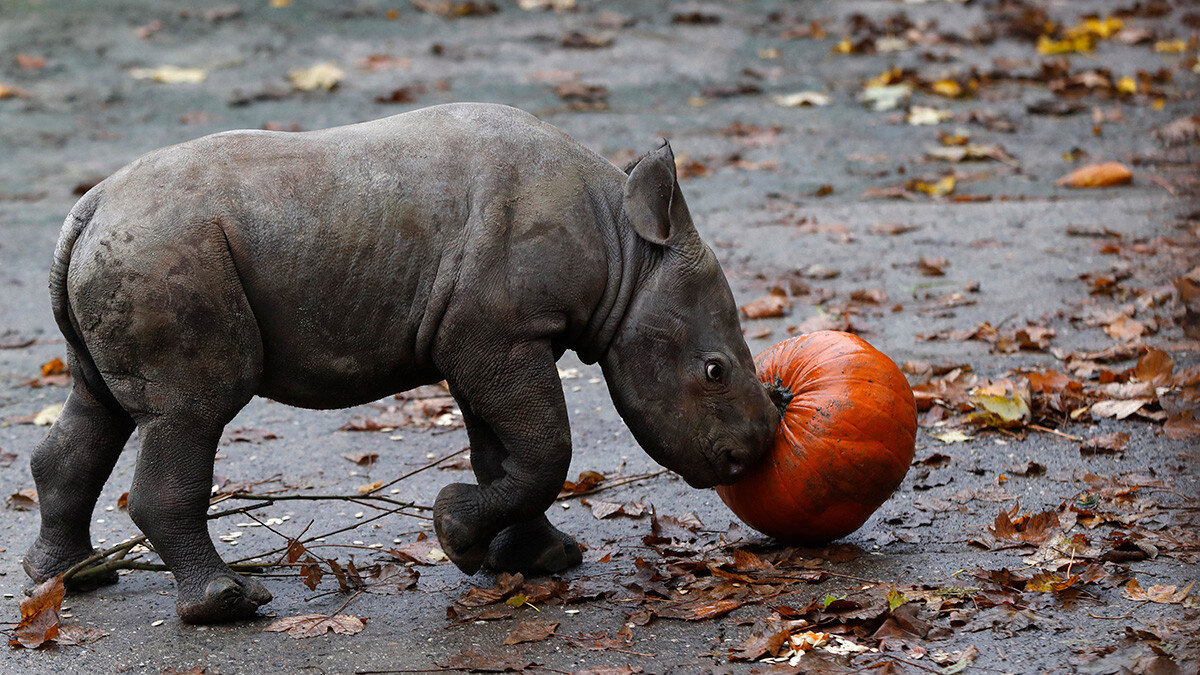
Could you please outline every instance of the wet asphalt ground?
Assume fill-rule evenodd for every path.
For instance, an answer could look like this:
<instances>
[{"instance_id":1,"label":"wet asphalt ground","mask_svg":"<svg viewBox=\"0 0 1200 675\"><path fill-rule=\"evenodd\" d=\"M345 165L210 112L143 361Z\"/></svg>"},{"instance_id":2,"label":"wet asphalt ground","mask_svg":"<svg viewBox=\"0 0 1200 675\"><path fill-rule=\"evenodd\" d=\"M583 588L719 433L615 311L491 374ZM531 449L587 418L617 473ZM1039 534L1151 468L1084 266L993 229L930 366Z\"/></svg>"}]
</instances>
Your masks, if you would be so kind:
<instances>
[{"instance_id":1,"label":"wet asphalt ground","mask_svg":"<svg viewBox=\"0 0 1200 675\"><path fill-rule=\"evenodd\" d=\"M928 77L1001 58L1039 60L1031 44L1003 38L989 46L945 44L870 55L830 54L855 11L879 20L898 11L960 34L986 20L983 3L812 2L581 2L577 12L525 11L505 1L498 15L447 20L400 3L241 2L234 17L216 5L143 2L0 2L0 82L24 93L0 100L0 343L29 346L0 349L0 421L18 421L66 398L65 387L25 387L45 361L66 355L49 310L45 280L51 251L77 185L91 184L146 151L220 130L239 128L311 129L361 121L449 101L497 101L530 110L617 163L652 148L664 136L695 175L682 184L698 228L720 256L739 303L759 297L787 273L820 264L838 274L812 272L789 317L745 322L755 354L820 312L813 298L879 287L889 300L850 317L853 328L899 363L968 364L986 378L1015 367L1059 364L1050 352L993 353L979 341L926 341L917 336L978 325L1041 323L1058 331L1053 345L1068 351L1104 349L1114 343L1100 328L1069 320L1089 295L1080 275L1115 265L1082 230L1108 230L1138 241L1185 236L1196 209L1195 159L1136 165L1132 186L1075 192L1053 186L1072 167L1063 153L1128 162L1163 153L1150 131L1195 110L1198 76L1177 65L1188 56L1106 42L1074 64L1094 62L1121 74L1174 67L1173 93L1158 110L1149 102L1084 98L1084 111L1068 116L1029 115L1025 106L1053 96L1042 86L1003 86L960 101L915 93L913 103L952 110L960 118L929 127L905 124L902 110L874 112L855 101L864 81L896 64ZM764 665L730 663L726 654L770 608L751 604L713 621L662 621L636 627L626 652L585 650L565 639L502 647L516 620L449 626L445 609L472 585L491 586L486 573L468 579L447 563L422 568L416 588L392 595L361 594L344 611L369 620L361 634L297 640L261 630L266 620L211 627L190 627L176 620L171 578L159 572L133 572L99 591L66 598L67 618L109 634L92 645L0 653L0 669L11 672L163 672L171 669L234 673L437 668L472 647L571 672L587 667L629 665L650 672L749 671ZM901 490L859 531L844 540L862 550L856 559L826 565L840 574L907 584L953 585L964 571L1022 567L1020 551L983 551L967 544L991 524L1002 504L970 498L950 512L921 510L913 502L997 487L998 475L1031 460L1047 467L1040 477L1011 476L1002 488L1026 510L1050 508L1080 491L1080 474L1152 476L1183 496L1200 494L1194 444L1166 438L1157 423L1132 419L1066 428L1085 437L1120 429L1133 437L1124 455L1081 457L1077 443L1048 433L988 434L949 447L922 432L916 455L950 454L949 468L914 467ZM277 439L224 444L215 468L218 478L344 494L373 481L390 479L467 445L461 428L350 433L337 428L371 408L316 413L256 399L230 426L271 432ZM1078 653L1118 643L1127 629L1195 615L1197 605L1134 604L1108 588L1099 602L1055 610L1043 624L1022 630L957 631L929 649L980 649L975 665L985 672L1072 671ZM656 471L614 411L597 367L582 366L570 353L561 361L575 450L571 471L629 475ZM627 554L587 562L563 578L616 584L634 574L647 519L595 519L584 504L574 501L552 507L551 520L592 549L613 543ZM663 475L605 491L604 501L652 503L660 515L696 514L708 529L724 530L733 517L712 491L694 491L675 476ZM25 578L18 561L37 530L37 511L0 510L0 584L6 621L15 619ZM358 504L286 502L262 511L286 534L337 529L372 515ZM137 532L117 500L129 487L136 450L135 436L102 496L92 530L98 546L111 545ZM13 422L0 427L0 489L4 496L32 486L27 460L46 428ZM559 634L617 633L629 613L617 602L596 601L570 607L546 606L537 618L560 621ZM993 201L862 199L864 191L958 170L957 194L992 195ZM922 159L943 132L967 129L974 143L1000 143L1015 161L950 165ZM276 599L263 610L277 616L336 611L348 597L308 592L295 578L265 579ZM229 560L276 548L279 537L236 516L212 524L219 551ZM366 547L433 533L425 520L391 516L328 540ZM1166 555L1131 564L1144 584L1185 584L1200 577L1198 565ZM397 484L395 498L430 505L442 484L470 479L463 469L429 470ZM336 63L346 74L334 91L292 92L286 74L323 62ZM564 81L607 87L605 110L571 110L553 89ZM203 83L164 84L131 78L130 68L202 67ZM1168 349L1181 367L1196 363L1195 345L1166 323L1148 342ZM1182 262L1165 259L1135 265L1143 287L1168 286ZM572 30L613 36L610 47L565 50L559 40ZM1050 12L1068 24L1087 11L1106 13L1122 3L1057 3ZM772 94L822 91L830 105L797 109L776 104ZM794 589L803 602L856 587L844 577ZM782 29L823 20L828 38L782 39ZM1013 131L965 120L976 109L1006 115ZM920 256L946 257L943 277L921 274ZM714 14L718 23L672 23L673 12ZM963 291L974 304L939 308L936 297ZM1189 36L1168 17L1139 24ZM1120 112L1122 120L1096 124L1091 107ZM17 53L45 57L40 69L16 65ZM370 468L353 464L343 454L378 453ZM764 130L739 137L724 132L734 122ZM371 54L395 58L372 70L358 65ZM377 103L404 86L412 102ZM888 223L914 227L901 235L877 234ZM359 561L372 561L375 552L346 548ZM1162 493L1164 503L1187 506L1180 496ZM619 28L604 11L634 21ZM744 84L760 91L724 97Z\"/></svg>"}]
</instances>

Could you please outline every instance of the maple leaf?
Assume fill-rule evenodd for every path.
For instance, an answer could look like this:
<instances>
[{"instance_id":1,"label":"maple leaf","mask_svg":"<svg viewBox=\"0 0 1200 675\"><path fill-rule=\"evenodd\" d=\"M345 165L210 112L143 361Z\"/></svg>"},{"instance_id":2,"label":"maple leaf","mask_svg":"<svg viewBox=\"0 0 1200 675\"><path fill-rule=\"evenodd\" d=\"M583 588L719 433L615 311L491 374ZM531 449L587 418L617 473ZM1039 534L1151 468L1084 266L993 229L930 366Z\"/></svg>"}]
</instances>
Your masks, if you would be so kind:
<instances>
[{"instance_id":1,"label":"maple leaf","mask_svg":"<svg viewBox=\"0 0 1200 675\"><path fill-rule=\"evenodd\" d=\"M1033 544L1039 544L1057 532L1060 526L1058 513L1052 510L1016 517L1019 507L1015 505L1012 509L1007 511L1002 509L996 518L993 527L987 530L997 539Z\"/></svg>"},{"instance_id":2,"label":"maple leaf","mask_svg":"<svg viewBox=\"0 0 1200 675\"><path fill-rule=\"evenodd\" d=\"M294 639L301 639L322 636L329 632L345 635L354 635L362 631L365 626L363 619L350 615L339 615L305 614L289 617L279 618L264 628L264 632L284 632Z\"/></svg>"}]
</instances>

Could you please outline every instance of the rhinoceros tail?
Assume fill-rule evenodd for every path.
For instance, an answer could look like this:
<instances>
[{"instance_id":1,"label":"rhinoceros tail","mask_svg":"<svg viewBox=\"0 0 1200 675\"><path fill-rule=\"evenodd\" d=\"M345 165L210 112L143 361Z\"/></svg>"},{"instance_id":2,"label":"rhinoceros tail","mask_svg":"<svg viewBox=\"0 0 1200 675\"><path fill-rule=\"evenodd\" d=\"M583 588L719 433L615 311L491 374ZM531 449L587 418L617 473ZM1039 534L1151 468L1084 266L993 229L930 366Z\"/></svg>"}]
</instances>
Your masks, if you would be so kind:
<instances>
[{"instance_id":1,"label":"rhinoceros tail","mask_svg":"<svg viewBox=\"0 0 1200 675\"><path fill-rule=\"evenodd\" d=\"M60 330L74 355L72 366L75 370L74 376L81 379L93 396L114 411L124 412L104 381L85 343L78 332L69 301L67 282L69 267L75 244L81 234L91 221L101 201L102 189L101 183L88 191L74 206L65 221L55 249L50 271L49 292L53 314Z\"/></svg>"}]
</instances>

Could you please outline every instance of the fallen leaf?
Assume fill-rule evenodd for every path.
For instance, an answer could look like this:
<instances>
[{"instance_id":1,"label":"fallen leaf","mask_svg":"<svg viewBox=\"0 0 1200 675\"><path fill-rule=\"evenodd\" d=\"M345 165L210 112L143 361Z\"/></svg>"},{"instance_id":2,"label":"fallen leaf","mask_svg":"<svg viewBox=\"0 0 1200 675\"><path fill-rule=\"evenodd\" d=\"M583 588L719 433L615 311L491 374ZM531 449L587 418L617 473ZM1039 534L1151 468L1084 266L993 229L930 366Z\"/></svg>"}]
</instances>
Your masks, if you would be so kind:
<instances>
[{"instance_id":1,"label":"fallen leaf","mask_svg":"<svg viewBox=\"0 0 1200 675\"><path fill-rule=\"evenodd\" d=\"M1183 440L1200 437L1200 420L1194 416L1194 411L1190 410L1183 410L1168 418L1164 424L1163 431L1169 438L1177 440Z\"/></svg>"},{"instance_id":2,"label":"fallen leaf","mask_svg":"<svg viewBox=\"0 0 1200 675\"><path fill-rule=\"evenodd\" d=\"M1132 173L1127 167L1118 162L1107 162L1081 167L1057 180L1055 185L1076 188L1108 187L1127 184L1132 181Z\"/></svg>"},{"instance_id":3,"label":"fallen leaf","mask_svg":"<svg viewBox=\"0 0 1200 675\"><path fill-rule=\"evenodd\" d=\"M32 488L23 488L9 496L7 501L7 505L10 509L18 511L28 511L36 509L39 504L39 498L36 489Z\"/></svg>"},{"instance_id":4,"label":"fallen leaf","mask_svg":"<svg viewBox=\"0 0 1200 675\"><path fill-rule=\"evenodd\" d=\"M136 79L145 79L164 84L193 84L203 82L207 77L207 72L199 68L184 68L171 65L166 65L155 68L135 68L128 71L131 76Z\"/></svg>"},{"instance_id":5,"label":"fallen leaf","mask_svg":"<svg viewBox=\"0 0 1200 675\"><path fill-rule=\"evenodd\" d=\"M0 100L10 98L24 98L28 96L27 92L19 88L1 83L0 84Z\"/></svg>"},{"instance_id":6,"label":"fallen leaf","mask_svg":"<svg viewBox=\"0 0 1200 675\"><path fill-rule=\"evenodd\" d=\"M374 71L389 69L403 69L407 68L412 64L409 58L378 53L374 53L362 58L356 61L356 66L363 70Z\"/></svg>"},{"instance_id":7,"label":"fallen leaf","mask_svg":"<svg viewBox=\"0 0 1200 675\"><path fill-rule=\"evenodd\" d=\"M601 85L591 85L579 82L565 82L554 87L555 94L573 110L583 111L608 109L608 102L609 90Z\"/></svg>"},{"instance_id":8,"label":"fallen leaf","mask_svg":"<svg viewBox=\"0 0 1200 675\"><path fill-rule=\"evenodd\" d=\"M1124 419L1137 412L1144 406L1154 401L1153 398L1144 397L1129 399L1113 399L1096 402L1090 408L1090 412L1098 417L1118 419Z\"/></svg>"},{"instance_id":9,"label":"fallen leaf","mask_svg":"<svg viewBox=\"0 0 1200 675\"><path fill-rule=\"evenodd\" d=\"M1129 341L1141 336L1146 332L1146 326L1142 323L1125 315L1121 315L1109 323L1104 326L1104 332L1114 339L1124 341Z\"/></svg>"},{"instance_id":10,"label":"fallen leaf","mask_svg":"<svg viewBox=\"0 0 1200 675\"><path fill-rule=\"evenodd\" d=\"M885 111L895 109L905 102L911 96L912 88L908 83L889 85L869 85L859 95L859 100L867 105L872 111Z\"/></svg>"},{"instance_id":11,"label":"fallen leaf","mask_svg":"<svg viewBox=\"0 0 1200 675\"><path fill-rule=\"evenodd\" d=\"M632 518L639 518L645 515L647 509L640 503L635 502L623 503L618 503L599 501L595 501L587 502L590 506L593 516L598 519L604 519L616 516L624 516Z\"/></svg>"},{"instance_id":12,"label":"fallen leaf","mask_svg":"<svg viewBox=\"0 0 1200 675\"><path fill-rule=\"evenodd\" d=\"M926 276L945 276L945 267L949 266L949 262L945 257L921 256L918 262L918 267L922 274Z\"/></svg>"},{"instance_id":13,"label":"fallen leaf","mask_svg":"<svg viewBox=\"0 0 1200 675\"><path fill-rule=\"evenodd\" d=\"M278 436L272 432L262 429L247 427L242 427L224 433L220 444L226 445L237 442L243 442L255 444L259 444L266 441L278 439Z\"/></svg>"},{"instance_id":14,"label":"fallen leaf","mask_svg":"<svg viewBox=\"0 0 1200 675\"><path fill-rule=\"evenodd\" d=\"M605 480L604 475L598 472L589 470L581 472L576 481L565 481L561 493L568 494L578 494L590 491L595 488Z\"/></svg>"},{"instance_id":15,"label":"fallen leaf","mask_svg":"<svg viewBox=\"0 0 1200 675\"><path fill-rule=\"evenodd\" d=\"M365 626L363 620L351 615L337 615L306 614L290 617L279 618L264 628L264 632L286 632L291 638L300 639L322 636L329 632L345 635L353 635L362 631Z\"/></svg>"},{"instance_id":16,"label":"fallen leaf","mask_svg":"<svg viewBox=\"0 0 1200 675\"><path fill-rule=\"evenodd\" d=\"M920 192L936 198L946 196L953 193L956 186L956 178L952 175L946 175L932 183L924 180L914 179L906 183L904 187L910 191Z\"/></svg>"},{"instance_id":17,"label":"fallen leaf","mask_svg":"<svg viewBox=\"0 0 1200 675\"><path fill-rule=\"evenodd\" d=\"M908 233L919 229L919 226L897 223L883 223L871 227L868 231L872 234L894 236Z\"/></svg>"},{"instance_id":18,"label":"fallen leaf","mask_svg":"<svg viewBox=\"0 0 1200 675\"><path fill-rule=\"evenodd\" d=\"M473 647L448 660L444 667L453 670L471 672L526 672L533 664L530 660L514 655L497 653L485 653L477 647Z\"/></svg>"},{"instance_id":19,"label":"fallen leaf","mask_svg":"<svg viewBox=\"0 0 1200 675\"><path fill-rule=\"evenodd\" d=\"M546 640L554 634L560 622L531 620L520 623L504 640L502 644L511 645L532 642L540 642Z\"/></svg>"},{"instance_id":20,"label":"fallen leaf","mask_svg":"<svg viewBox=\"0 0 1200 675\"><path fill-rule=\"evenodd\" d=\"M54 638L54 643L60 645L67 645L80 646L93 643L109 634L99 629L73 624L67 625L60 625L58 635Z\"/></svg>"},{"instance_id":21,"label":"fallen leaf","mask_svg":"<svg viewBox=\"0 0 1200 675\"><path fill-rule=\"evenodd\" d=\"M327 62L323 62L306 69L301 69L290 71L288 77L295 89L302 91L311 91L320 90L329 91L335 88L345 76L344 71L334 64Z\"/></svg>"},{"instance_id":22,"label":"fallen leaf","mask_svg":"<svg viewBox=\"0 0 1200 675\"><path fill-rule=\"evenodd\" d=\"M996 518L993 526L988 530L991 535L997 539L1033 544L1039 544L1057 532L1060 523L1057 512L1052 510L1017 517L1018 506L1014 506L1010 511L1002 509Z\"/></svg>"},{"instance_id":23,"label":"fallen leaf","mask_svg":"<svg viewBox=\"0 0 1200 675\"><path fill-rule=\"evenodd\" d=\"M65 588L61 574L36 586L30 596L23 598L20 602L21 619L13 628L10 634L10 646L19 646L32 649L54 639L59 635L60 625L59 611L65 594Z\"/></svg>"},{"instance_id":24,"label":"fallen leaf","mask_svg":"<svg viewBox=\"0 0 1200 675\"><path fill-rule=\"evenodd\" d=\"M375 103L386 104L403 104L412 103L417 101L418 94L424 93L425 87L418 85L395 88L386 94L375 96Z\"/></svg>"},{"instance_id":25,"label":"fallen leaf","mask_svg":"<svg viewBox=\"0 0 1200 675\"><path fill-rule=\"evenodd\" d=\"M587 33L579 31L570 31L564 35L560 40L560 44L563 48L574 49L597 49L609 47L614 43L614 37L610 34L599 34Z\"/></svg>"},{"instance_id":26,"label":"fallen leaf","mask_svg":"<svg viewBox=\"0 0 1200 675\"><path fill-rule=\"evenodd\" d=\"M343 458L361 466L369 466L375 463L379 457L378 453L366 451L362 452L354 453L347 453L342 455Z\"/></svg>"},{"instance_id":27,"label":"fallen leaf","mask_svg":"<svg viewBox=\"0 0 1200 675\"><path fill-rule=\"evenodd\" d=\"M773 292L768 295L750 302L740 307L742 314L749 319L771 318L784 316L792 307L791 300L781 292Z\"/></svg>"},{"instance_id":28,"label":"fallen leaf","mask_svg":"<svg viewBox=\"0 0 1200 675\"><path fill-rule=\"evenodd\" d=\"M472 0L412 0L414 6L422 11L449 19L488 16L494 14L498 11L497 5L491 2Z\"/></svg>"},{"instance_id":29,"label":"fallen leaf","mask_svg":"<svg viewBox=\"0 0 1200 675\"><path fill-rule=\"evenodd\" d=\"M17 66L24 70L39 70L45 67L47 62L44 57L26 53L17 53L14 59Z\"/></svg>"},{"instance_id":30,"label":"fallen leaf","mask_svg":"<svg viewBox=\"0 0 1200 675\"><path fill-rule=\"evenodd\" d=\"M1200 114L1194 114L1173 121L1154 132L1154 136L1163 144L1170 147L1194 144L1200 142Z\"/></svg>"},{"instance_id":31,"label":"fallen leaf","mask_svg":"<svg viewBox=\"0 0 1200 675\"><path fill-rule=\"evenodd\" d=\"M973 437L959 430L952 430L950 431L934 434L932 436L943 443L948 444L970 441Z\"/></svg>"},{"instance_id":32,"label":"fallen leaf","mask_svg":"<svg viewBox=\"0 0 1200 675\"><path fill-rule=\"evenodd\" d=\"M869 288L867 289L861 289L852 291L850 297L853 301L879 305L888 302L888 295L881 288Z\"/></svg>"},{"instance_id":33,"label":"fallen leaf","mask_svg":"<svg viewBox=\"0 0 1200 675\"><path fill-rule=\"evenodd\" d=\"M1160 349L1148 348L1145 354L1139 358L1133 373L1140 382L1146 382L1156 386L1166 386L1171 384L1174 362L1170 355Z\"/></svg>"},{"instance_id":34,"label":"fallen leaf","mask_svg":"<svg viewBox=\"0 0 1200 675\"><path fill-rule=\"evenodd\" d=\"M1143 589L1137 579L1130 579L1122 589L1122 597L1138 602L1143 602L1147 601L1159 604L1175 604L1182 603L1187 597L1195 582L1189 583L1187 587L1180 589L1173 585L1156 585Z\"/></svg>"},{"instance_id":35,"label":"fallen leaf","mask_svg":"<svg viewBox=\"0 0 1200 675\"><path fill-rule=\"evenodd\" d=\"M774 96L773 99L777 104L786 107L815 107L828 105L831 101L830 97L823 93L815 91L803 91L801 92Z\"/></svg>"},{"instance_id":36,"label":"fallen leaf","mask_svg":"<svg viewBox=\"0 0 1200 675\"><path fill-rule=\"evenodd\" d=\"M951 110L936 109L931 107L914 105L910 109L906 119L907 124L915 126L934 125L939 124L952 118L953 114Z\"/></svg>"},{"instance_id":37,"label":"fallen leaf","mask_svg":"<svg viewBox=\"0 0 1200 675\"><path fill-rule=\"evenodd\" d=\"M1104 453L1117 453L1122 451L1127 447L1130 440L1130 434L1125 432L1115 432L1087 439L1080 445L1080 451L1081 455L1092 455Z\"/></svg>"}]
</instances>

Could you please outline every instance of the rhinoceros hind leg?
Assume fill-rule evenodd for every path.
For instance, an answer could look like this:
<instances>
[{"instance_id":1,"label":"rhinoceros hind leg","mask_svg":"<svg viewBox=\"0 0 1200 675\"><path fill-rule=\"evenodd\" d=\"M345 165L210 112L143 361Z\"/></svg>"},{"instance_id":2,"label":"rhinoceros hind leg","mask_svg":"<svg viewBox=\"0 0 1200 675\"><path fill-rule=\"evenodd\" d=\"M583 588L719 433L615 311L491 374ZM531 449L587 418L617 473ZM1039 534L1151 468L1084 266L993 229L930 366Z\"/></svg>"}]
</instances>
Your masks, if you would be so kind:
<instances>
[{"instance_id":1,"label":"rhinoceros hind leg","mask_svg":"<svg viewBox=\"0 0 1200 675\"><path fill-rule=\"evenodd\" d=\"M558 573L580 564L582 560L580 548L574 538L554 527L544 515L532 520L510 526L504 530L493 540L485 565L494 571L521 572L527 575L545 575Z\"/></svg>"},{"instance_id":2,"label":"rhinoceros hind leg","mask_svg":"<svg viewBox=\"0 0 1200 675\"><path fill-rule=\"evenodd\" d=\"M82 382L77 381L59 417L32 455L31 467L39 495L41 526L36 540L24 557L23 566L30 579L38 583L63 573L76 564L93 555L89 526L94 508L103 486L134 426L128 415L110 410L94 398ZM85 590L116 581L115 573L109 577L91 577L86 585L73 585L71 590Z\"/></svg>"}]
</instances>

